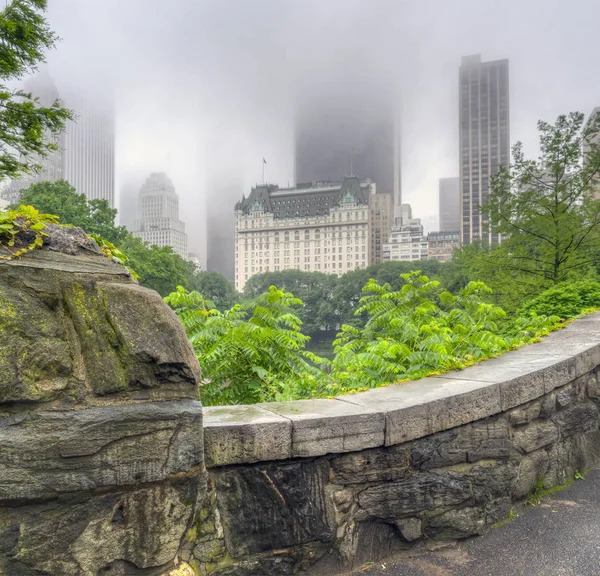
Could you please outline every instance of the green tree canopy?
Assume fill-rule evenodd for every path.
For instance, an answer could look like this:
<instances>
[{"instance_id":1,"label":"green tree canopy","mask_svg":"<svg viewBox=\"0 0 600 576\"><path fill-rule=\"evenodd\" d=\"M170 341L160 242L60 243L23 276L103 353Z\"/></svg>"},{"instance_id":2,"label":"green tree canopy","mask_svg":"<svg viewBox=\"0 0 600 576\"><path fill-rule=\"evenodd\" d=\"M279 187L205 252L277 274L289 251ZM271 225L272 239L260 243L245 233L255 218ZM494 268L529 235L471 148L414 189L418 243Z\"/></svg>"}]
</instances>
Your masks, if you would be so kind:
<instances>
[{"instance_id":1,"label":"green tree canopy","mask_svg":"<svg viewBox=\"0 0 600 576\"><path fill-rule=\"evenodd\" d=\"M196 291L201 294L204 298L213 302L216 308L222 311L231 307L239 301L240 297L233 284L220 274L213 271L196 271L192 263L188 263L190 268L186 285L187 289L191 291Z\"/></svg>"},{"instance_id":2,"label":"green tree canopy","mask_svg":"<svg viewBox=\"0 0 600 576\"><path fill-rule=\"evenodd\" d=\"M600 148L597 142L600 125L600 118L584 124L584 114L572 113L567 116L559 116L555 124L539 121L540 157L536 160L526 159L520 142L513 147L513 162L509 169L502 168L492 180L492 193L485 209L495 230L504 236L504 241L495 255L498 266L536 279L542 285L559 283L576 274L583 274L598 261L600 253L600 203L593 196L600 172Z\"/></svg>"},{"instance_id":3,"label":"green tree canopy","mask_svg":"<svg viewBox=\"0 0 600 576\"><path fill-rule=\"evenodd\" d=\"M117 246L125 253L129 260L128 264L139 276L138 281L140 285L155 290L164 297L176 289L179 285L185 286L188 278L188 270L187 263L178 255L174 253L171 247L159 247L155 245L150 246L139 238L127 234L126 238Z\"/></svg>"},{"instance_id":4,"label":"green tree canopy","mask_svg":"<svg viewBox=\"0 0 600 576\"><path fill-rule=\"evenodd\" d=\"M74 187L64 180L59 180L54 182L47 181L33 184L28 188L22 191L20 203L26 205L32 205L41 212L58 215L62 224L70 224L80 227L90 234L97 234L116 244L122 242L128 234L126 228L114 226L117 210L111 207L106 200L100 199L88 200L84 194L78 193Z\"/></svg>"},{"instance_id":5,"label":"green tree canopy","mask_svg":"<svg viewBox=\"0 0 600 576\"><path fill-rule=\"evenodd\" d=\"M39 161L49 153L58 149L56 138L64 128L67 120L73 117L71 111L62 107L59 100L48 106L43 106L39 99L20 90L12 90L7 85L12 81L22 79L25 75L35 71L40 63L45 61L45 52L55 46L57 37L50 29L43 15L47 5L47 0L11 0L0 12L0 179L7 177L16 178L24 174L39 172L41 168Z\"/></svg>"}]
</instances>

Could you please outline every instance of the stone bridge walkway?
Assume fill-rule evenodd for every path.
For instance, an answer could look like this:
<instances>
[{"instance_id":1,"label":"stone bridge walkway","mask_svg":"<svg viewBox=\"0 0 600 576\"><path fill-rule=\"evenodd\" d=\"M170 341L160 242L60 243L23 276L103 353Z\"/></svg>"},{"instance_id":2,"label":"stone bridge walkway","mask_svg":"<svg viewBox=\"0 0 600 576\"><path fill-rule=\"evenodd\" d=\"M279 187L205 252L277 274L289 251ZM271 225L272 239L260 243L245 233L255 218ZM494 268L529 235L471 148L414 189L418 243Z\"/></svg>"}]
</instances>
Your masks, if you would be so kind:
<instances>
[{"instance_id":1,"label":"stone bridge walkway","mask_svg":"<svg viewBox=\"0 0 600 576\"><path fill-rule=\"evenodd\" d=\"M397 556L390 560L353 572L352 576L567 576L600 576L600 471L596 470L587 474L584 481L577 481L568 488L544 499L542 503L534 508L526 509L513 521L480 537L463 542L455 546L434 551L411 551L410 556Z\"/></svg>"}]
</instances>

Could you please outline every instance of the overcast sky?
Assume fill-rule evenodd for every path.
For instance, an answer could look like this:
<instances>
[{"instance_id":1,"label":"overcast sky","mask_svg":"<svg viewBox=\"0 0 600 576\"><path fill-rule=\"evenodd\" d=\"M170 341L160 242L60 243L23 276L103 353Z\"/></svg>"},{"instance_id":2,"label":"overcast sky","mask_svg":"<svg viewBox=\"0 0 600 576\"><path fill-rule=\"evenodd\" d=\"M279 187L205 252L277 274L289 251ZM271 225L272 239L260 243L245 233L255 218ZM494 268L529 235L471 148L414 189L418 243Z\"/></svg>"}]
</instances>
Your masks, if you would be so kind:
<instances>
[{"instance_id":1,"label":"overcast sky","mask_svg":"<svg viewBox=\"0 0 600 576\"><path fill-rule=\"evenodd\" d=\"M115 95L117 124L117 173L119 190L135 192L149 171L166 170L180 194L181 215L190 236L190 250L204 252L204 201L234 203L235 190L248 193L252 184L261 180L262 157L267 158L267 181L286 185L294 179L292 116L294 91L299 82L315 82L340 69L359 78L374 75L390 78L399 85L402 132L402 184L404 200L412 204L414 216L423 218L431 231L437 224L437 179L458 174L458 69L462 55L481 53L483 60L510 58L511 141L524 140L527 153L536 154L536 121L574 110L588 113L600 103L599 47L600 2L591 0L413 0L99 0L49 0L49 22L63 40L49 57L50 71L59 85L72 84Z\"/></svg>"}]
</instances>

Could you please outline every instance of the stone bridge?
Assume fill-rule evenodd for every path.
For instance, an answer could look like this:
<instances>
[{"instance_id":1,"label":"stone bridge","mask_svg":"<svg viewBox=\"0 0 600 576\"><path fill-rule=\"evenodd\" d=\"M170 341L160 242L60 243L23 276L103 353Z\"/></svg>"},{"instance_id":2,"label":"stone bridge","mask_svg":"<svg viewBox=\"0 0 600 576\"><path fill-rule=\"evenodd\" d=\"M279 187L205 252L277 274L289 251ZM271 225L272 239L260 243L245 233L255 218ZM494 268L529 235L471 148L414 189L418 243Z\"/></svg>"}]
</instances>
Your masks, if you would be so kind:
<instances>
[{"instance_id":1,"label":"stone bridge","mask_svg":"<svg viewBox=\"0 0 600 576\"><path fill-rule=\"evenodd\" d=\"M587 316L539 342L461 371L332 399L202 409L197 399L198 365L179 321L157 294L137 286L124 269L106 259L78 229L52 229L43 249L0 266L0 572L10 576L232 575L331 574L384 558L421 540L454 540L479 534L509 516L512 507L537 488L559 486L598 461L600 448L599 417L600 315Z\"/></svg>"}]
</instances>

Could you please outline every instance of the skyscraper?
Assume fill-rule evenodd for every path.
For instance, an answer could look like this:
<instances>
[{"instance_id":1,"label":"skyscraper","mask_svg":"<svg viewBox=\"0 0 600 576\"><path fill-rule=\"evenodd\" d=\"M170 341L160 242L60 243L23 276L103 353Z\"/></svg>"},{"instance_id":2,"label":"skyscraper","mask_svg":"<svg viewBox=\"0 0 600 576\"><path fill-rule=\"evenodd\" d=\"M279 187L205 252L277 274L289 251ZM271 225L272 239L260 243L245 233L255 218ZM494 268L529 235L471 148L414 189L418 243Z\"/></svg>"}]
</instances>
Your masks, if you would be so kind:
<instances>
[{"instance_id":1,"label":"skyscraper","mask_svg":"<svg viewBox=\"0 0 600 576\"><path fill-rule=\"evenodd\" d=\"M297 183L326 181L341 182L347 176L358 175L361 179L368 178L376 183L377 193L394 195L394 206L399 206L401 189L400 176L400 147L398 121L394 91L391 85L374 81L339 80L317 86L313 85L298 95L295 124L295 177Z\"/></svg>"},{"instance_id":2,"label":"skyscraper","mask_svg":"<svg viewBox=\"0 0 600 576\"><path fill-rule=\"evenodd\" d=\"M178 205L179 199L172 181L163 173L152 173L145 181L140 191L139 198L139 211L141 218L135 221L133 234L152 245L172 247L174 252L187 260L187 236L185 232L185 224L179 220L178 211Z\"/></svg>"},{"instance_id":3,"label":"skyscraper","mask_svg":"<svg viewBox=\"0 0 600 576\"><path fill-rule=\"evenodd\" d=\"M458 232L460 229L460 186L458 176L451 178L441 178L439 181L439 230L445 232L453 231Z\"/></svg>"},{"instance_id":4,"label":"skyscraper","mask_svg":"<svg viewBox=\"0 0 600 576\"><path fill-rule=\"evenodd\" d=\"M41 168L40 173L27 175L11 182L2 195L11 203L18 202L21 190L37 182L65 179L79 191L91 199L106 199L111 206L115 205L114 119L112 106L95 95L75 93L71 94L60 94L53 80L46 69L42 69L39 73L26 81L23 88L27 92L40 99L42 104L49 106L60 97L64 106L74 111L75 117L73 121L68 121L64 130L57 139L58 150L51 152L45 157L36 159Z\"/></svg>"},{"instance_id":5,"label":"skyscraper","mask_svg":"<svg viewBox=\"0 0 600 576\"><path fill-rule=\"evenodd\" d=\"M77 95L65 98L65 105L76 111L76 119L67 123L64 135L64 146L62 154L63 164L63 176L78 192L83 193L90 199L106 199L111 206L115 206L115 146L114 119L112 107L104 102Z\"/></svg>"},{"instance_id":6,"label":"skyscraper","mask_svg":"<svg viewBox=\"0 0 600 576\"><path fill-rule=\"evenodd\" d=\"M487 220L480 208L486 203L490 190L490 179L498 170L501 165L508 166L509 162L510 141L509 124L509 64L507 59L482 63L479 55L463 57L459 72L459 123L460 189L461 196L460 211L461 239L463 244L468 244L476 240L481 240L487 244L497 243L498 237L489 228Z\"/></svg>"}]
</instances>

